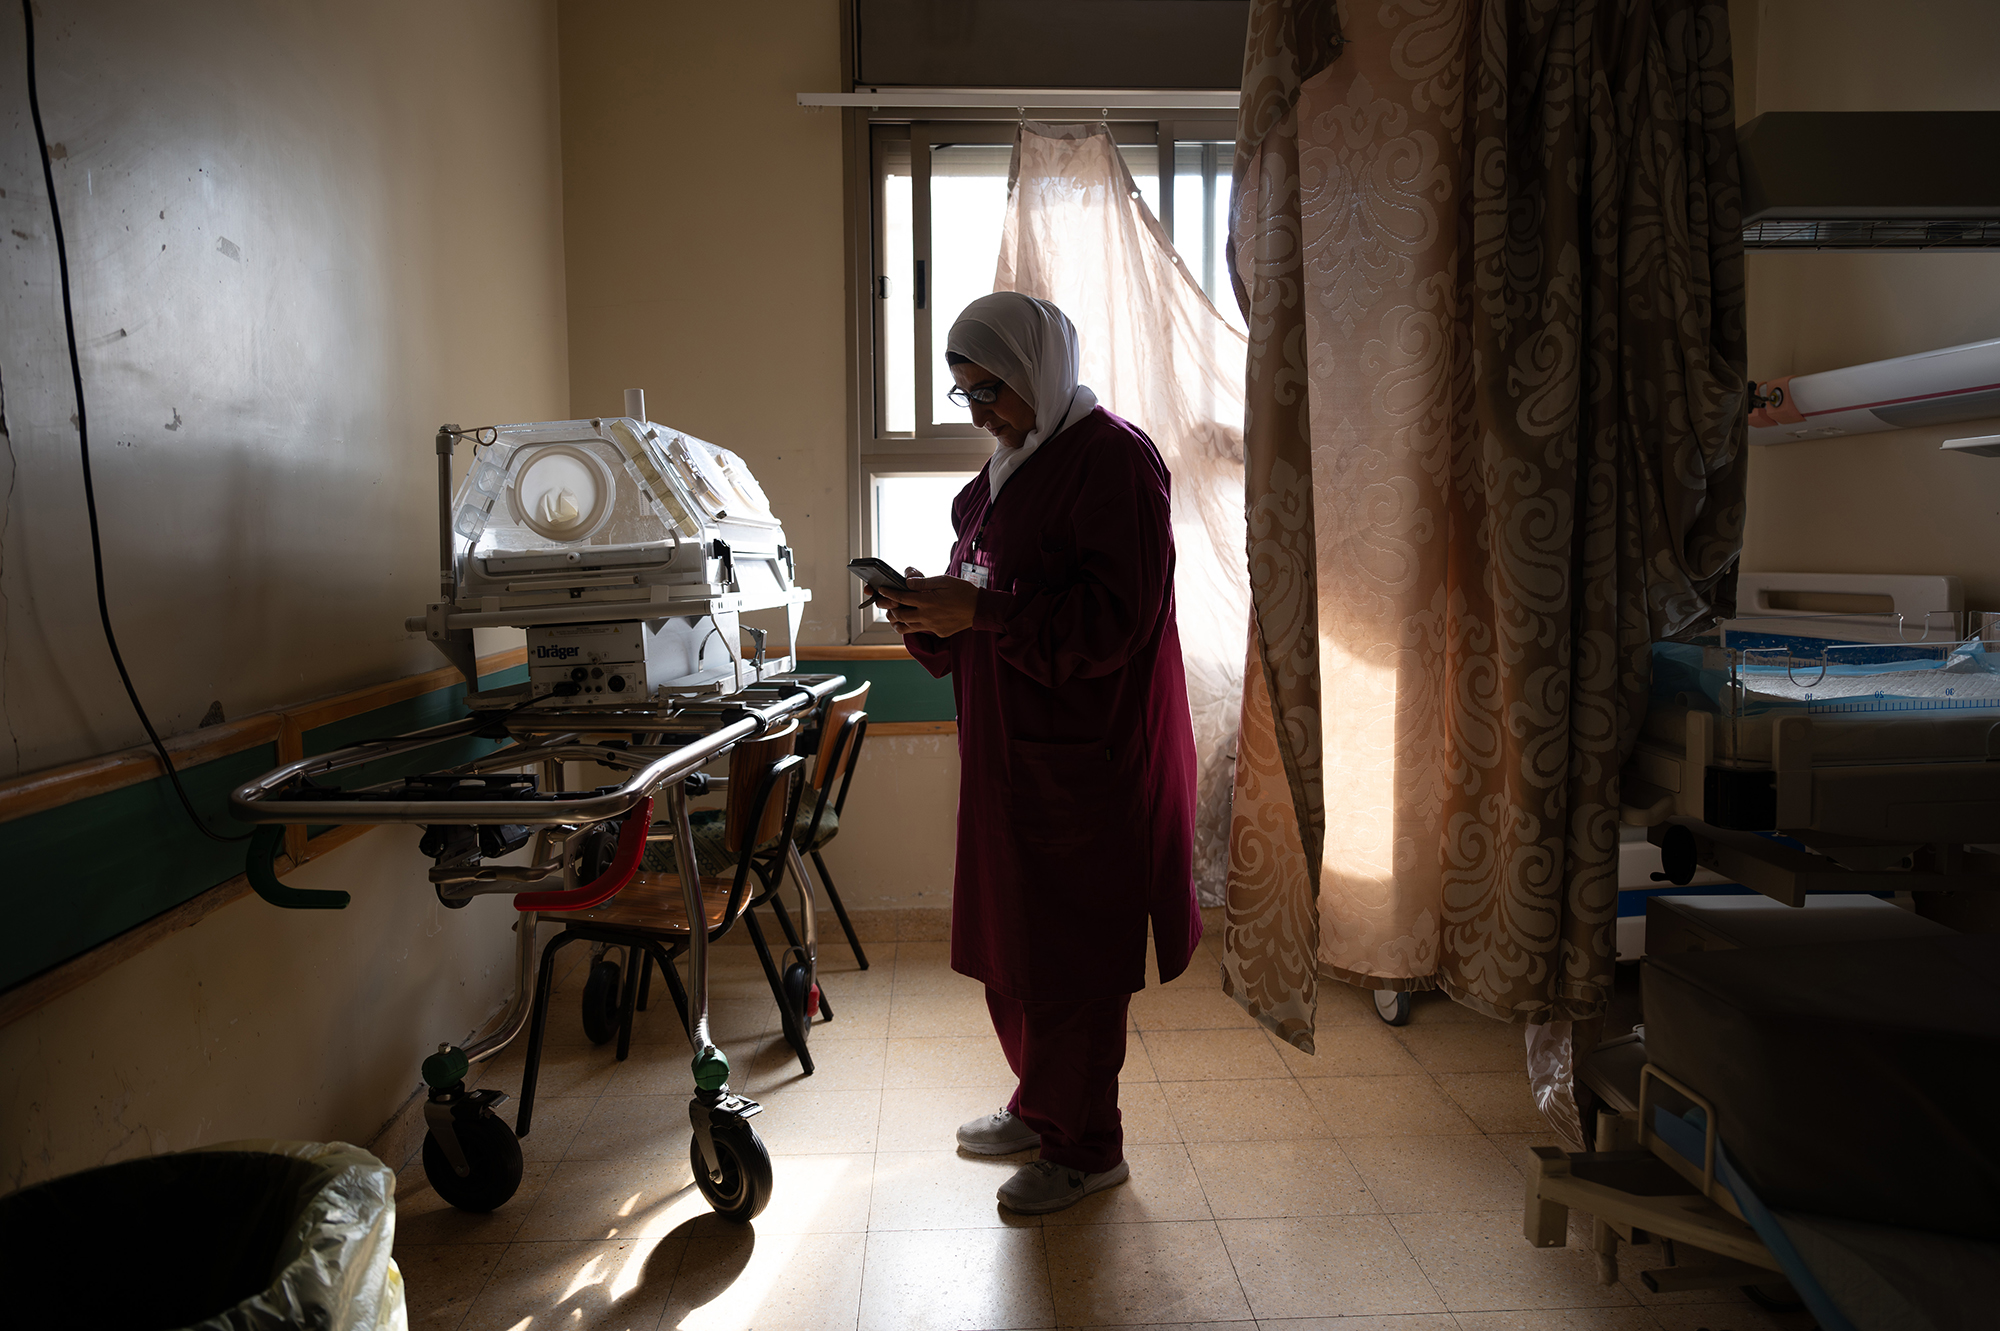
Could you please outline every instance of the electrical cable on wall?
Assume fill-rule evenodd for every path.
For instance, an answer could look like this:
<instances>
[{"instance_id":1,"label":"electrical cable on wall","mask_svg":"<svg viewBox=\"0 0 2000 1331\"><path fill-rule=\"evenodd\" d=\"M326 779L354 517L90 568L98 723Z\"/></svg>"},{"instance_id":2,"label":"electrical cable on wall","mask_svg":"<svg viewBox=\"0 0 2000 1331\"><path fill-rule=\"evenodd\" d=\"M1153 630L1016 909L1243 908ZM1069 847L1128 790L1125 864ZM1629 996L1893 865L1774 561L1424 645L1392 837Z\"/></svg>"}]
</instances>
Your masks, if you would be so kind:
<instances>
[{"instance_id":1,"label":"electrical cable on wall","mask_svg":"<svg viewBox=\"0 0 2000 1331\"><path fill-rule=\"evenodd\" d=\"M246 842L251 834L231 836L215 832L204 823L182 783L178 771L141 702L117 642L108 608L101 539L89 450L85 396L75 330L65 240L48 145L39 105L32 0L21 0L25 32L28 97L47 191L57 255L68 353L76 406L76 420L98 608L104 638L134 711L142 725L188 817L205 837L218 842Z\"/></svg>"}]
</instances>

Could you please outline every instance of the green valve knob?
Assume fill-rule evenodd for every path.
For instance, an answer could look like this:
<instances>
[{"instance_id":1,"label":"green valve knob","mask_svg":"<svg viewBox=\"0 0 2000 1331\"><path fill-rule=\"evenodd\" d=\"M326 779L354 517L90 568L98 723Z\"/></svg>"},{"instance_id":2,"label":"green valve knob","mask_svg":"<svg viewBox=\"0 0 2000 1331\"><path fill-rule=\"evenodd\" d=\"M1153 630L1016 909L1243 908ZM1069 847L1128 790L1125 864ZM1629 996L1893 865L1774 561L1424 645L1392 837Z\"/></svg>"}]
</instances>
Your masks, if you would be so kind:
<instances>
[{"instance_id":1,"label":"green valve knob","mask_svg":"<svg viewBox=\"0 0 2000 1331\"><path fill-rule=\"evenodd\" d=\"M730 1068L728 1057L718 1048L708 1047L696 1056L692 1064L694 1080L699 1089L711 1091L718 1090L727 1085Z\"/></svg>"},{"instance_id":2,"label":"green valve knob","mask_svg":"<svg viewBox=\"0 0 2000 1331\"><path fill-rule=\"evenodd\" d=\"M443 1090L462 1083L469 1070L469 1060L463 1050L453 1046L446 1046L437 1053L427 1058L422 1065L422 1075L427 1085L436 1090Z\"/></svg>"}]
</instances>

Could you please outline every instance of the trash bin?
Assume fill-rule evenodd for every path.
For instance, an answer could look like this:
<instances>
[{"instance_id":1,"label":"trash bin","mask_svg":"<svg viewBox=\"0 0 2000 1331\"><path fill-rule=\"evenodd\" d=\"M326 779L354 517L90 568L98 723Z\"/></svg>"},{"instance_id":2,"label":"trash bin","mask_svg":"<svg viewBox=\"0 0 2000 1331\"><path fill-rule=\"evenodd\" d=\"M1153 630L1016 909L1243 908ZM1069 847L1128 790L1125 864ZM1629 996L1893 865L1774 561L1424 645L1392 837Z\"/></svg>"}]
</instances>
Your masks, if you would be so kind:
<instances>
[{"instance_id":1,"label":"trash bin","mask_svg":"<svg viewBox=\"0 0 2000 1331\"><path fill-rule=\"evenodd\" d=\"M407 1324L401 1276L392 1259L395 1173L371 1155L346 1143L240 1141L116 1164L56 1179L0 1198L0 1279L11 1325L161 1331L261 1331L305 1327L321 1331L403 1331Z\"/></svg>"}]
</instances>

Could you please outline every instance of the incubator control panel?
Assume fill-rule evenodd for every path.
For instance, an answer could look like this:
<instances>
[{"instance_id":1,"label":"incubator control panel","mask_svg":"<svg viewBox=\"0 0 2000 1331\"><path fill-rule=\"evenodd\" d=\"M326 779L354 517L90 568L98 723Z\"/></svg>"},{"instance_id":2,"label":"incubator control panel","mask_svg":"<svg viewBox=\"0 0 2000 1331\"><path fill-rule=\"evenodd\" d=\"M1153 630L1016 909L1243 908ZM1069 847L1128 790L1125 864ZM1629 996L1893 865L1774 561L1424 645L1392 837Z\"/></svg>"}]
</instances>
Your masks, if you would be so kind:
<instances>
[{"instance_id":1,"label":"incubator control panel","mask_svg":"<svg viewBox=\"0 0 2000 1331\"><path fill-rule=\"evenodd\" d=\"M614 697L625 701L647 695L644 624L636 621L623 622L552 626L529 630L528 660L532 696Z\"/></svg>"}]
</instances>

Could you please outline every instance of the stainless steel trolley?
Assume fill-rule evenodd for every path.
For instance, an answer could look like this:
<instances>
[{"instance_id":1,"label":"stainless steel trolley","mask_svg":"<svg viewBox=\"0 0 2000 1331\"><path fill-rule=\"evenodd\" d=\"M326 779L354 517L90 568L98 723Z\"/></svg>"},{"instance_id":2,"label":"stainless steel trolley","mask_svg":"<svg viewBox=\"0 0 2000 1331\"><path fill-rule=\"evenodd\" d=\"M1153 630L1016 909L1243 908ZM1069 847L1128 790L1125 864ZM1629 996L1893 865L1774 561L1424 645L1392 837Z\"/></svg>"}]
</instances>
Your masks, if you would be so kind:
<instances>
[{"instance_id":1,"label":"stainless steel trolley","mask_svg":"<svg viewBox=\"0 0 2000 1331\"><path fill-rule=\"evenodd\" d=\"M610 899L635 873L644 842L660 824L692 865L693 832L688 812L689 778L736 744L816 705L846 682L838 675L789 675L730 694L661 705L565 710L528 704L292 762L248 783L231 794L232 815L260 827L250 853L249 881L268 902L286 908L339 908L349 894L288 887L271 868L287 824L419 824L428 828L424 845L439 861L429 874L444 904L460 907L478 896L511 894L517 911L516 991L495 1029L466 1048L445 1045L424 1063L427 1173L440 1196L466 1210L492 1210L514 1195L523 1161L514 1132L492 1111L509 1097L494 1089L467 1090L469 1067L502 1051L526 1026L535 989L536 923L540 911L581 909ZM709 1032L706 930L694 927L688 945L689 1040L693 1050L690 1116L701 1161L695 1180L713 1206L731 1218L748 1219L763 1208L767 1156L749 1119L762 1107L728 1088L729 1060ZM499 734L512 741L470 762L346 791L322 784L336 774L416 753L445 741ZM799 893L805 991L816 985L815 893L809 871L787 838L786 862ZM581 793L561 791L563 764L584 761L630 773L622 784ZM699 873L679 874L690 921L703 920ZM527 847L526 864L487 865L483 859ZM519 772L539 765L542 779Z\"/></svg>"}]
</instances>

